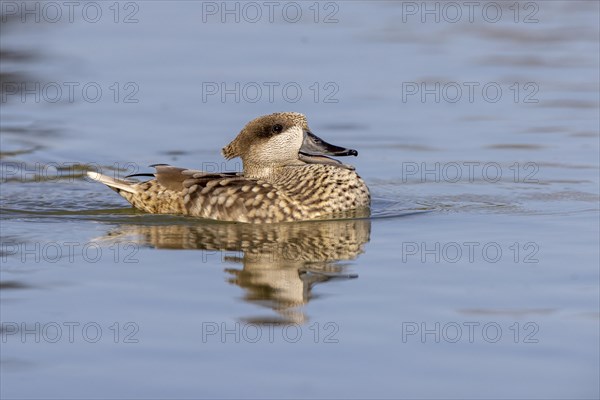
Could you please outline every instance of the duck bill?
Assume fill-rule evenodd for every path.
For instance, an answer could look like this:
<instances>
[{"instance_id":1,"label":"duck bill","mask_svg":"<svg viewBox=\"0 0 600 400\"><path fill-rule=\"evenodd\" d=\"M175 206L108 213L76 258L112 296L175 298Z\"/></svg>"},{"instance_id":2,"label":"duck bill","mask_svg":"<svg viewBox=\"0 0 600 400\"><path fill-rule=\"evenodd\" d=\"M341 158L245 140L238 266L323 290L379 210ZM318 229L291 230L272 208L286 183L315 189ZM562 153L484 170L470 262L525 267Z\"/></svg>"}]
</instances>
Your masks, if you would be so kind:
<instances>
[{"instance_id":1,"label":"duck bill","mask_svg":"<svg viewBox=\"0 0 600 400\"><path fill-rule=\"evenodd\" d=\"M299 152L299 158L300 160L310 164L316 164L333 165L349 169L354 171L354 167L344 164L339 161L329 157L326 155L337 156L357 156L358 152L353 149L349 149L329 144L310 132L306 131L304 137L303 143Z\"/></svg>"},{"instance_id":2,"label":"duck bill","mask_svg":"<svg viewBox=\"0 0 600 400\"><path fill-rule=\"evenodd\" d=\"M355 150L341 147L330 144L326 142L310 132L306 131L304 136L304 140L299 153L306 156L324 156L328 155L333 156L357 156L359 153Z\"/></svg>"}]
</instances>

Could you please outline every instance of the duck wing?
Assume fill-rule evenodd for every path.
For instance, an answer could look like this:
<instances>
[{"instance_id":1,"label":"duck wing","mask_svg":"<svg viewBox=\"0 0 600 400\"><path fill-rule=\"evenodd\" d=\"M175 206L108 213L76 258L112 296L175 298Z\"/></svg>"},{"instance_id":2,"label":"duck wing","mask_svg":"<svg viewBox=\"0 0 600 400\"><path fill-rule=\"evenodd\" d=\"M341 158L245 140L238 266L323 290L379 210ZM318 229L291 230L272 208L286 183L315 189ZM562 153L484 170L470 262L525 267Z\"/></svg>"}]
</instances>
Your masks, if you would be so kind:
<instances>
[{"instance_id":1,"label":"duck wing","mask_svg":"<svg viewBox=\"0 0 600 400\"><path fill-rule=\"evenodd\" d=\"M178 192L195 185L203 187L210 181L219 179L240 177L242 173L234 172L214 173L191 169L176 167L166 164L154 164L149 166L156 169L156 173L144 173L128 175L126 178L135 177L155 177L158 183L167 189Z\"/></svg>"}]
</instances>

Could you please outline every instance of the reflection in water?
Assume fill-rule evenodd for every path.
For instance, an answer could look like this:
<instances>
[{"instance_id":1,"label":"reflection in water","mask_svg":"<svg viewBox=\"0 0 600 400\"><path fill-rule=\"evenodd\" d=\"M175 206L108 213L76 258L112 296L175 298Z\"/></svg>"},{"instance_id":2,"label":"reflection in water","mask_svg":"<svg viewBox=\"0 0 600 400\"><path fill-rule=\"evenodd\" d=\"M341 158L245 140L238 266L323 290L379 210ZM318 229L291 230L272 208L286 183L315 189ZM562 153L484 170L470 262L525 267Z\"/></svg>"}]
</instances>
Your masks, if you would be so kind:
<instances>
[{"instance_id":1,"label":"reflection in water","mask_svg":"<svg viewBox=\"0 0 600 400\"><path fill-rule=\"evenodd\" d=\"M357 276L344 273L344 266L340 261L353 260L364 251L364 245L369 241L371 220L367 219L354 220L316 221L293 223L256 225L252 224L216 223L157 225L121 225L107 235L106 239L123 241L124 237L137 243L163 249L190 249L228 251L237 253L223 255L223 261L242 264L242 268L226 268L230 283L238 285L245 290L244 300L275 310L278 317L255 317L243 319L256 323L302 323L307 321L307 317L299 307L307 303L312 298L311 291L313 285L335 279L349 279Z\"/></svg>"}]
</instances>

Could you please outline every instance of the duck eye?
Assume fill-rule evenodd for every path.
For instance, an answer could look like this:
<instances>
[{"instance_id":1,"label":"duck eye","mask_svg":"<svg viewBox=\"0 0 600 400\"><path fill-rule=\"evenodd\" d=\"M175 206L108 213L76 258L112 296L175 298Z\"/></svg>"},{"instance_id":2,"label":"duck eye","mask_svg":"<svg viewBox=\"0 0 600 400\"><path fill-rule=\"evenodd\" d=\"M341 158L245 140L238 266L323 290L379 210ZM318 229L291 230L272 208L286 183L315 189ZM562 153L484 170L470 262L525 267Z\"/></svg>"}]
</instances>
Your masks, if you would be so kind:
<instances>
[{"instance_id":1,"label":"duck eye","mask_svg":"<svg viewBox=\"0 0 600 400\"><path fill-rule=\"evenodd\" d=\"M281 133L283 129L282 125L278 124L275 124L272 128L275 133Z\"/></svg>"}]
</instances>

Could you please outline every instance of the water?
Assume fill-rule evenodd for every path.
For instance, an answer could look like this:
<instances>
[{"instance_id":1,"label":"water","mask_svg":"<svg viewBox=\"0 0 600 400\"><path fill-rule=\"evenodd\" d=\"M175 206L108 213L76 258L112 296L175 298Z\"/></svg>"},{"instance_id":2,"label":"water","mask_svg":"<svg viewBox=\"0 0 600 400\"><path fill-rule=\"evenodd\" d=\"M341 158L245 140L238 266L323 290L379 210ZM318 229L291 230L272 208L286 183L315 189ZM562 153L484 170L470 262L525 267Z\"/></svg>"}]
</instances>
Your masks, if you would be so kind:
<instances>
[{"instance_id":1,"label":"water","mask_svg":"<svg viewBox=\"0 0 600 400\"><path fill-rule=\"evenodd\" d=\"M439 5L439 23L416 2L371 2L301 3L302 18L294 24L294 6L282 2L269 21L269 9L259 3L260 19L246 3L239 3L239 23L216 2L143 2L77 4L71 23L66 7L59 22L44 3L28 3L34 13L20 20L21 2L2 2L1 206L2 210L1 296L2 348L0 360L2 398L176 397L237 398L599 398L599 158L598 2L477 3L470 22L468 7L458 2L462 17L456 23L453 9ZM121 175L149 171L147 165L160 162L210 170L240 170L239 160L225 162L218 153L252 117L277 111L305 112L313 131L328 142L360 150L351 161L370 186L374 199L372 218L253 227L134 212L116 193L84 178L86 169Z\"/></svg>"}]
</instances>

